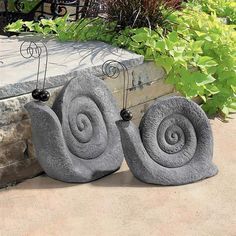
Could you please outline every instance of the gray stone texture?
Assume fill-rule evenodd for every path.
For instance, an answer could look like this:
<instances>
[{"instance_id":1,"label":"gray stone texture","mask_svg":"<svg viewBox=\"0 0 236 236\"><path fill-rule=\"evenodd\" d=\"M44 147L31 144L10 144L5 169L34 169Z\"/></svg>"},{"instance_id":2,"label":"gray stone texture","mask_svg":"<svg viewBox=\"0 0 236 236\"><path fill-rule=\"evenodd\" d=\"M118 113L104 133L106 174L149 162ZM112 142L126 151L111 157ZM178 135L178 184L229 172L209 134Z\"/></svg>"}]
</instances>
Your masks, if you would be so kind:
<instances>
[{"instance_id":1,"label":"gray stone texture","mask_svg":"<svg viewBox=\"0 0 236 236\"><path fill-rule=\"evenodd\" d=\"M136 66L143 63L143 57L139 55L112 46L101 42L68 42L64 43L53 40L44 41L47 46L49 54L49 59L46 86L48 88L52 88L64 85L68 81L72 78L78 76L81 72L98 76L102 75L101 67L104 62L111 59L120 61L126 65L129 68ZM25 40L28 41L33 40L37 41L38 39L34 37L14 37L8 38L4 36L0 36L0 62L1 79L0 82L0 99L7 98L29 93L34 89L36 84L37 60L31 59L26 59L22 58L19 51L21 43ZM42 65L40 69L40 86L43 82L45 56L43 52L41 59Z\"/></svg>"},{"instance_id":2,"label":"gray stone texture","mask_svg":"<svg viewBox=\"0 0 236 236\"><path fill-rule=\"evenodd\" d=\"M119 111L115 105L115 101L110 91L102 80L93 76L81 76L70 81L62 90L58 97L57 97L53 106L53 110L46 105L40 102L30 102L25 106L29 113L32 121L32 129L33 141L36 151L36 156L40 164L44 170L50 177L67 182L87 182L92 181L107 175L119 169L123 159L123 155L119 132L115 123L119 118Z\"/></svg>"},{"instance_id":3,"label":"gray stone texture","mask_svg":"<svg viewBox=\"0 0 236 236\"><path fill-rule=\"evenodd\" d=\"M9 184L14 184L19 182L26 178L30 178L42 173L42 169L38 163L35 158L34 148L31 141L31 128L29 120L23 120L23 121L0 127L0 187L3 187Z\"/></svg>"},{"instance_id":4,"label":"gray stone texture","mask_svg":"<svg viewBox=\"0 0 236 236\"><path fill-rule=\"evenodd\" d=\"M157 100L147 111L141 121L139 129L131 122L118 121L117 124L121 134L121 139L125 157L130 169L135 176L143 182L162 185L180 185L194 182L209 177L214 176L218 171L216 166L212 163L213 151L213 139L211 127L207 117L201 108L197 104L182 97L166 97Z\"/></svg>"},{"instance_id":5,"label":"gray stone texture","mask_svg":"<svg viewBox=\"0 0 236 236\"><path fill-rule=\"evenodd\" d=\"M17 183L25 179L33 177L43 172L43 171L38 162L35 158L34 148L32 143L30 139L25 139L27 140L18 141L14 143L8 145L0 146L0 188L8 185Z\"/></svg>"}]
</instances>

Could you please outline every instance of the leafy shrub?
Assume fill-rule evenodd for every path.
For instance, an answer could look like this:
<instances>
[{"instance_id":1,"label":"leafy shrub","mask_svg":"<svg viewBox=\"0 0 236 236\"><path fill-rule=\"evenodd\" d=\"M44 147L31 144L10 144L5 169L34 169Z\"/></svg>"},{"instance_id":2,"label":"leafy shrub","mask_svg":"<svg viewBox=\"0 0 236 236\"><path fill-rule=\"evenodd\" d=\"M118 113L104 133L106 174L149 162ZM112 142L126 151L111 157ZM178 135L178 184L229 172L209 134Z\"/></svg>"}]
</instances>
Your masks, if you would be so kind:
<instances>
[{"instance_id":1,"label":"leafy shrub","mask_svg":"<svg viewBox=\"0 0 236 236\"><path fill-rule=\"evenodd\" d=\"M214 114L220 111L226 117L232 112L236 112L236 33L234 26L222 24L220 20L215 16L187 8L181 11L177 11L168 16L169 28L172 30L168 33L160 27L156 27L153 31L149 27L135 28L128 27L118 32L116 30L116 22L108 22L102 19L84 19L77 22L71 23L67 21L66 17L53 20L42 20L38 23L18 21L7 28L18 32L26 28L29 31L35 31L41 33L45 36L55 36L61 40L100 40L132 51L145 56L146 60L154 61L165 69L167 76L167 82L173 84L177 90L188 98L192 98L198 96L202 98L204 110L209 114Z\"/></svg>"},{"instance_id":2,"label":"leafy shrub","mask_svg":"<svg viewBox=\"0 0 236 236\"><path fill-rule=\"evenodd\" d=\"M140 54L144 55L146 60L153 60L158 64L165 68L167 75L167 81L175 86L176 89L188 98L192 98L198 96L202 98L204 110L209 114L214 114L220 111L227 117L230 112L236 112L236 33L232 26L225 25L220 22L217 17L208 15L200 12L186 9L182 12L175 12L169 19L173 24L173 31L164 37L162 28L152 31L146 28L136 29L125 29L120 36L116 38L115 43L119 46L121 46Z\"/></svg>"},{"instance_id":3,"label":"leafy shrub","mask_svg":"<svg viewBox=\"0 0 236 236\"><path fill-rule=\"evenodd\" d=\"M174 14L176 18L171 20L175 23L174 30L186 40L189 40L189 47L192 48L192 58L187 58L189 66L199 71L191 73L195 74L191 88L185 87L188 82L184 78L184 73L182 78L178 76L170 76L169 81L175 84L185 95L192 97L198 94L206 102L203 107L208 113L213 114L219 111L222 111L226 117L231 112L236 111L236 33L232 25L230 26L222 24L217 17L208 15L201 12L187 9L182 12ZM202 77L202 82L197 81ZM211 83L206 83L207 80ZM189 57L188 53L186 56Z\"/></svg>"},{"instance_id":4,"label":"leafy shrub","mask_svg":"<svg viewBox=\"0 0 236 236\"><path fill-rule=\"evenodd\" d=\"M215 14L219 17L226 18L226 23L229 24L236 24L236 3L235 1L227 0L188 0L190 1L186 4L190 7L196 7L200 10L205 12L209 14Z\"/></svg>"},{"instance_id":5,"label":"leafy shrub","mask_svg":"<svg viewBox=\"0 0 236 236\"><path fill-rule=\"evenodd\" d=\"M78 40L80 41L93 40L97 40L107 42L111 42L113 37L116 35L115 26L116 28L116 22L107 22L100 18L96 18L92 19L86 18L81 19L75 22L68 21L68 15L65 16L56 18L55 20L49 19L42 19L38 22L28 21L19 20L7 26L6 30L10 32L25 33L29 32L34 33L40 34L44 37L51 37L56 38L61 41L69 41L73 40L74 41Z\"/></svg>"}]
</instances>

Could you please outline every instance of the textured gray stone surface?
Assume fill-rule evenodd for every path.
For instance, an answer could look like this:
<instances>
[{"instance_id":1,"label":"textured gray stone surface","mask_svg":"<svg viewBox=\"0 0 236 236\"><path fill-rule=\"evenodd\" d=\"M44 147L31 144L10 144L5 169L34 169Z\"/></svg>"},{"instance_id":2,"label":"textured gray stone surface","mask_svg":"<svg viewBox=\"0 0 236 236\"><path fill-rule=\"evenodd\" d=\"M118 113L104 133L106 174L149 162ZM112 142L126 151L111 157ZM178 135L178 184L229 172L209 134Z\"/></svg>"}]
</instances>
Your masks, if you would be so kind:
<instances>
[{"instance_id":1,"label":"textured gray stone surface","mask_svg":"<svg viewBox=\"0 0 236 236\"><path fill-rule=\"evenodd\" d=\"M38 162L35 158L33 159L25 157L24 156L24 160L15 162L2 168L0 168L0 177L1 179L0 184L0 188L1 188L21 182L26 179L32 178L42 173L43 171Z\"/></svg>"},{"instance_id":2,"label":"textured gray stone surface","mask_svg":"<svg viewBox=\"0 0 236 236\"><path fill-rule=\"evenodd\" d=\"M50 40L44 43L46 43L49 53L49 59L46 86L48 88L52 88L64 85L68 81L72 78L77 76L82 72L89 75L92 74L98 76L102 75L101 67L104 62L111 59L120 61L128 67L128 68L136 66L143 63L143 57L141 56L125 50L111 46L102 42L70 42L64 43ZM29 93L35 88L36 83L37 61L32 59L28 60L22 58L19 51L21 43L25 40L37 40L36 38L24 37L14 37L8 38L0 35L0 99L7 98L24 94ZM40 84L42 84L44 69L45 54L43 54L41 59L42 63L40 70Z\"/></svg>"},{"instance_id":3,"label":"textured gray stone surface","mask_svg":"<svg viewBox=\"0 0 236 236\"><path fill-rule=\"evenodd\" d=\"M194 182L209 177L214 176L218 171L217 167L212 163L213 151L213 139L211 127L207 117L200 107L196 104L181 97L166 97L168 98L157 99L155 103L148 110L145 114L140 124L140 130L131 122L118 121L117 124L121 134L121 139L125 157L129 167L133 174L139 179L144 182L163 185L179 185Z\"/></svg>"},{"instance_id":4,"label":"textured gray stone surface","mask_svg":"<svg viewBox=\"0 0 236 236\"><path fill-rule=\"evenodd\" d=\"M32 121L32 129L33 141L36 151L36 156L44 170L50 177L67 182L88 182L100 178L113 172L119 169L123 159L123 155L119 132L115 123L119 118L119 113L116 107L114 99L103 81L96 77L90 76L83 76L72 80L65 86L54 103L53 110L43 103L37 102L30 102L25 106L29 113Z\"/></svg>"},{"instance_id":5,"label":"textured gray stone surface","mask_svg":"<svg viewBox=\"0 0 236 236\"><path fill-rule=\"evenodd\" d=\"M23 120L23 121L0 127L0 188L8 185L17 183L25 179L34 177L40 173L42 173L42 169L35 158L34 148L31 141L31 125L29 120Z\"/></svg>"}]
</instances>

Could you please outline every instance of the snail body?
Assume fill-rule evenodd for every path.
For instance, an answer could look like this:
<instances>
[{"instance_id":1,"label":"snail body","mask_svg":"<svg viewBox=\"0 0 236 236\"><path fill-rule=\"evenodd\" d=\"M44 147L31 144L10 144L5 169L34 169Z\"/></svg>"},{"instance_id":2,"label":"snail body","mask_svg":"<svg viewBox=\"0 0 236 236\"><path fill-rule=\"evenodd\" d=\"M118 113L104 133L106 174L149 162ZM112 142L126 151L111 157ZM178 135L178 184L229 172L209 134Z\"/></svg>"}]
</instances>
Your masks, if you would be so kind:
<instances>
[{"instance_id":1,"label":"snail body","mask_svg":"<svg viewBox=\"0 0 236 236\"><path fill-rule=\"evenodd\" d=\"M142 181L147 183L163 185L180 185L195 182L213 176L218 172L217 167L212 163L213 151L213 139L211 127L207 117L201 108L193 102L181 97L168 97L159 99L147 110L140 123L139 130L132 122L118 121L117 125L120 131L124 155L130 169L135 176Z\"/></svg>"},{"instance_id":2,"label":"snail body","mask_svg":"<svg viewBox=\"0 0 236 236\"><path fill-rule=\"evenodd\" d=\"M119 169L123 159L123 154L119 132L115 123L119 118L119 113L112 95L102 80L93 76L81 76L81 77L73 79L64 87L56 99L52 108L50 108L42 102L31 102L25 105L30 115L32 123L32 136L37 158L44 171L51 177L66 182L89 182L98 179L111 173Z\"/></svg>"}]
</instances>

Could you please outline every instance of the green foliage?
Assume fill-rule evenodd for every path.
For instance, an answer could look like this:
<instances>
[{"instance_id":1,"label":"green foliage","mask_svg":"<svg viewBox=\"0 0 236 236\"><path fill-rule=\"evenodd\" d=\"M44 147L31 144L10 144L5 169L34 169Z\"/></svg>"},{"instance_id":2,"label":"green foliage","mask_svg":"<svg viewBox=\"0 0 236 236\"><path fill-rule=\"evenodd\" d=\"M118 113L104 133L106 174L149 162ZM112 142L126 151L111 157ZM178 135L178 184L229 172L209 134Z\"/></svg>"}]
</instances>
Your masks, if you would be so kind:
<instances>
[{"instance_id":1,"label":"green foliage","mask_svg":"<svg viewBox=\"0 0 236 236\"><path fill-rule=\"evenodd\" d=\"M54 20L50 19L43 19L38 22L28 21L19 20L13 23L8 25L5 29L9 32L26 32L37 33L42 34L43 37L55 37L61 41L69 41L73 40L73 41L77 40L81 41L92 40L98 40L108 42L110 42L112 37L115 35L115 31L116 23L107 22L100 18L96 18L92 19L84 18L75 22L71 22L68 20L69 16L67 15L63 17L59 17Z\"/></svg>"},{"instance_id":2,"label":"green foliage","mask_svg":"<svg viewBox=\"0 0 236 236\"><path fill-rule=\"evenodd\" d=\"M236 24L236 2L231 0L190 0L189 2L188 0L187 6L191 7L195 7L200 10L209 14L215 14L219 17L225 18L227 24Z\"/></svg>"},{"instance_id":3,"label":"green foliage","mask_svg":"<svg viewBox=\"0 0 236 236\"><path fill-rule=\"evenodd\" d=\"M236 112L236 32L232 25L225 25L214 15L209 15L203 12L187 8L181 11L177 11L168 17L170 31L168 33L158 26L154 31L149 28L135 28L127 27L123 30L116 32L116 22L111 23L101 19L84 19L77 22L68 22L67 17L59 18L52 20L42 20L38 23L18 21L8 26L8 30L19 32L23 30L30 31L35 31L46 36L53 36L63 41L74 40L100 40L132 51L136 53L144 55L145 60L149 60L154 61L165 69L167 76L167 82L173 84L177 90L190 99L198 96L202 98L204 110L209 114L214 114L220 111L226 117L232 112Z\"/></svg>"},{"instance_id":4,"label":"green foliage","mask_svg":"<svg viewBox=\"0 0 236 236\"><path fill-rule=\"evenodd\" d=\"M202 12L186 9L181 12L177 12L168 17L172 25L172 31L167 35L163 34L163 30L158 27L155 31L147 28L133 29L126 28L120 35L113 39L113 43L118 46L121 46L137 53L144 55L146 60L153 60L164 68L167 74L167 81L175 86L176 89L188 98L192 98L198 96L202 98L204 110L209 114L214 114L221 111L226 118L230 112L236 112L236 33L232 26L222 24L217 17L208 15Z\"/></svg>"},{"instance_id":5,"label":"green foliage","mask_svg":"<svg viewBox=\"0 0 236 236\"><path fill-rule=\"evenodd\" d=\"M236 33L232 26L222 24L217 17L208 15L201 12L187 9L182 12L177 13L172 16L172 20L175 24L174 29L184 40L188 40L188 49L185 51L190 58L188 58L188 64L198 71L193 73L197 76L193 81L196 81L189 91L185 87L184 79L180 77L180 80L174 76L170 76L168 80L173 83L183 91L182 92L188 96L192 97L195 93L203 98L206 102L203 107L208 113L213 114L221 110L227 117L229 113L234 111L236 99ZM206 84L198 83L198 79L203 77L204 75L206 77L205 81L210 81L206 79L214 78L215 81ZM198 76L196 75L200 72L202 76ZM189 54L188 50L191 50L190 55Z\"/></svg>"}]
</instances>

